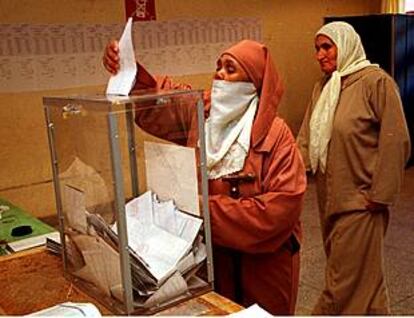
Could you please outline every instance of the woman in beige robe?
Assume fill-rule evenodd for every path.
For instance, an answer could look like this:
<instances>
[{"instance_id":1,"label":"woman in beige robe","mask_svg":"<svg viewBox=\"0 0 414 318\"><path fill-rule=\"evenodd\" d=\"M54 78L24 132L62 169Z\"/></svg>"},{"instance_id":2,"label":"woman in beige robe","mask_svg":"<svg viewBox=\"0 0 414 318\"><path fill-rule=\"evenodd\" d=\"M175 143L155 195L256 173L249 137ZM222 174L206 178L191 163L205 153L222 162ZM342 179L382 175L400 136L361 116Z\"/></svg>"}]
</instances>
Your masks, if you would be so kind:
<instances>
[{"instance_id":1,"label":"woman in beige robe","mask_svg":"<svg viewBox=\"0 0 414 318\"><path fill-rule=\"evenodd\" d=\"M367 60L359 36L349 24L342 22L334 22L324 26L317 32L315 40L316 57L325 76L315 86L297 141L305 161L306 167L316 176L316 180L321 226L325 251L327 258L325 287L312 313L320 315L358 314L389 314L388 293L384 277L383 260L384 236L388 225L389 208L396 200L400 190L404 169L410 150L409 136L397 87L393 79L380 68Z\"/></svg>"}]
</instances>

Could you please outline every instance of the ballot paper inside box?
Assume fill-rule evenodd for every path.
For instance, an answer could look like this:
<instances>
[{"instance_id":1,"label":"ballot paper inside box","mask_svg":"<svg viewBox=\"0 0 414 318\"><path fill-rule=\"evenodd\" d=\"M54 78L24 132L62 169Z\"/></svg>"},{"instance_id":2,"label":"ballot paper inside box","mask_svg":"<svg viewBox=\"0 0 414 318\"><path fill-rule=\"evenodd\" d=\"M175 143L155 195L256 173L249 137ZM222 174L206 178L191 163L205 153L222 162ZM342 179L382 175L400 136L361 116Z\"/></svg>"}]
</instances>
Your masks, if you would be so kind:
<instances>
[{"instance_id":1,"label":"ballot paper inside box","mask_svg":"<svg viewBox=\"0 0 414 318\"><path fill-rule=\"evenodd\" d=\"M57 209L59 215L64 271L68 278L73 280L83 289L117 313L124 314L149 314L213 289L213 275L206 170L202 91L143 91L138 94L126 97L96 95L92 96L44 97L44 102L51 157Z\"/></svg>"}]
</instances>

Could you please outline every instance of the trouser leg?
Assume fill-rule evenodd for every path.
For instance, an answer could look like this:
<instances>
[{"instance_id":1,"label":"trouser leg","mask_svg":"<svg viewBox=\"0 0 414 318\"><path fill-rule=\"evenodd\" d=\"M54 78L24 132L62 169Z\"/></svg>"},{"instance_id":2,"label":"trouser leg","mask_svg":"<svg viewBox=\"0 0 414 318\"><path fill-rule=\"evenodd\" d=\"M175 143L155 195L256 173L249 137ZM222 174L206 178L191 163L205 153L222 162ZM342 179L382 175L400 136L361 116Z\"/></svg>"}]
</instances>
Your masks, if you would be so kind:
<instances>
[{"instance_id":1,"label":"trouser leg","mask_svg":"<svg viewBox=\"0 0 414 318\"><path fill-rule=\"evenodd\" d=\"M389 307L388 294L383 272L383 255L384 235L388 220L388 210L381 213L373 213L366 210L337 215L325 222L330 228L326 239L325 246L327 253L327 262L325 275L326 285L312 313L320 316L326 314L333 315L346 314L350 315L379 314L389 314Z\"/></svg>"}]
</instances>

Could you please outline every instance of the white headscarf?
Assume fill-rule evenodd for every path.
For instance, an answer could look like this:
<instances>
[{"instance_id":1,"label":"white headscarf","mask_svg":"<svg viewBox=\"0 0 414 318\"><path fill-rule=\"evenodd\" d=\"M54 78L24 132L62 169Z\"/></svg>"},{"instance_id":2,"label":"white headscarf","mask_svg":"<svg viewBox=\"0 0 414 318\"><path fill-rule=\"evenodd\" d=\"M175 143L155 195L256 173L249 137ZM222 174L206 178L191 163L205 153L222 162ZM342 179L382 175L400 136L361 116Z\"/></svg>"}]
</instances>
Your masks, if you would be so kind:
<instances>
[{"instance_id":1,"label":"white headscarf","mask_svg":"<svg viewBox=\"0 0 414 318\"><path fill-rule=\"evenodd\" d=\"M337 69L332 73L330 78L324 86L311 116L310 123L310 137L309 154L312 171L315 173L318 167L325 172L328 149L328 145L331 137L333 121L335 112L341 91L341 78L358 71L368 66L373 65L367 60L361 40L359 36L350 24L343 22L333 22L323 26L315 35L324 35L328 37L333 41L337 48Z\"/></svg>"}]
</instances>

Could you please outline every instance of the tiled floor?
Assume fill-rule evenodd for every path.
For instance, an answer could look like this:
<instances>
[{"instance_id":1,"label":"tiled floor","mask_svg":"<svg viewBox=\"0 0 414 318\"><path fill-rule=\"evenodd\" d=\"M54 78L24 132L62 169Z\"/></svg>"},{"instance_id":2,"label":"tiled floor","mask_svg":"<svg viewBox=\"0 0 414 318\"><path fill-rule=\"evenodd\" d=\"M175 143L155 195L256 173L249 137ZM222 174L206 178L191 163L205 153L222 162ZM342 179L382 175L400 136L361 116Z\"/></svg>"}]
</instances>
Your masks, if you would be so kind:
<instances>
[{"instance_id":1,"label":"tiled floor","mask_svg":"<svg viewBox=\"0 0 414 318\"><path fill-rule=\"evenodd\" d=\"M392 315L414 315L414 165L406 171L403 189L398 204L391 210L391 220L386 239L385 250L386 257L385 262L387 278L389 289ZM302 250L301 281L300 281L298 301L296 309L296 315L309 315L324 285L324 275L325 257L322 247L314 183L310 179L302 219L304 225L305 239Z\"/></svg>"}]
</instances>

